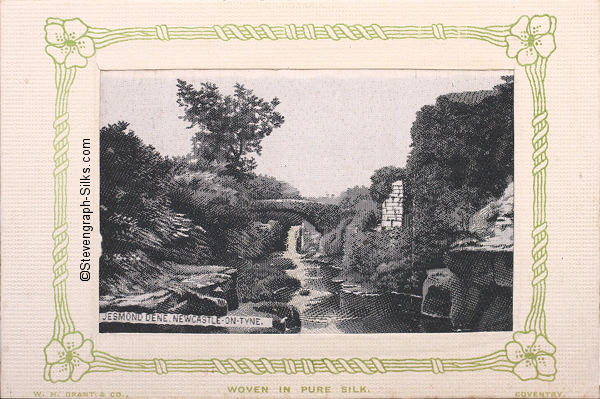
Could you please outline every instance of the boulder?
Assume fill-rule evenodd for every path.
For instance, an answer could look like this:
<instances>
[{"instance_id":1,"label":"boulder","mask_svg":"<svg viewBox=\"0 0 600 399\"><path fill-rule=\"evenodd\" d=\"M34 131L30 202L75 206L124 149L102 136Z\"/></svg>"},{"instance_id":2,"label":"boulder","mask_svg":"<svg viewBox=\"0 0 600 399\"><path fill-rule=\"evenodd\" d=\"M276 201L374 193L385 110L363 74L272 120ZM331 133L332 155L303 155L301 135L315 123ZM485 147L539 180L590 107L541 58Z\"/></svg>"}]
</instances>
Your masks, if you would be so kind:
<instances>
[{"instance_id":1,"label":"boulder","mask_svg":"<svg viewBox=\"0 0 600 399\"><path fill-rule=\"evenodd\" d=\"M449 251L444 258L444 264L455 274L462 280L470 284L478 284L482 286L488 286L493 283L503 287L512 287L513 263L513 251L493 251L470 247L463 247L461 248L455 248Z\"/></svg>"},{"instance_id":2,"label":"boulder","mask_svg":"<svg viewBox=\"0 0 600 399\"><path fill-rule=\"evenodd\" d=\"M292 305L274 302L260 302L252 306L255 311L263 314L273 316L273 328L279 332L285 332L296 333L300 331L301 323L300 315L297 309Z\"/></svg>"},{"instance_id":3,"label":"boulder","mask_svg":"<svg viewBox=\"0 0 600 399\"><path fill-rule=\"evenodd\" d=\"M470 237L456 242L444 258L444 264L455 280L450 279L445 284L437 283L429 283L434 289L434 297L437 291L447 286L450 294L437 294L441 303L445 300L451 303L437 306L441 315L450 306L449 317L455 329L486 331L510 330L512 326L513 247L513 184L510 183L500 198L491 202L471 217L469 228ZM424 288L424 308L426 301Z\"/></svg>"},{"instance_id":4,"label":"boulder","mask_svg":"<svg viewBox=\"0 0 600 399\"><path fill-rule=\"evenodd\" d=\"M480 319L477 324L477 331L512 331L512 295L494 295L491 299L483 311Z\"/></svg>"},{"instance_id":5,"label":"boulder","mask_svg":"<svg viewBox=\"0 0 600 399\"><path fill-rule=\"evenodd\" d=\"M512 252L514 244L514 184L510 183L500 198L491 202L472 216L469 223L469 232L472 236L473 240L465 243L457 243L454 247L459 247L464 246L469 248L487 251L501 251Z\"/></svg>"},{"instance_id":6,"label":"boulder","mask_svg":"<svg viewBox=\"0 0 600 399\"><path fill-rule=\"evenodd\" d=\"M393 291L389 294L392 305L400 314L405 315L414 315L420 313L421 309L422 301L422 296L411 294L410 293L396 292Z\"/></svg>"},{"instance_id":7,"label":"boulder","mask_svg":"<svg viewBox=\"0 0 600 399\"><path fill-rule=\"evenodd\" d=\"M474 322L478 319L481 309L481 304L485 296L482 286L476 284L468 285L461 281L462 287L459 291L454 293L450 315L450 320L454 329L459 330L472 330Z\"/></svg>"},{"instance_id":8,"label":"boulder","mask_svg":"<svg viewBox=\"0 0 600 399\"><path fill-rule=\"evenodd\" d=\"M179 298L182 300L178 304L169 310L169 313L188 314L216 316L225 316L228 311L227 302L225 299L200 295L191 294L183 298Z\"/></svg>"},{"instance_id":9,"label":"boulder","mask_svg":"<svg viewBox=\"0 0 600 399\"><path fill-rule=\"evenodd\" d=\"M205 266L192 266L185 269L188 275L172 282L169 287L170 290L184 296L188 293L192 293L200 297L212 297L224 299L229 310L234 310L238 308L239 302L237 292L237 270L223 266L211 265ZM184 270L184 265L176 265L180 270Z\"/></svg>"},{"instance_id":10,"label":"boulder","mask_svg":"<svg viewBox=\"0 0 600 399\"><path fill-rule=\"evenodd\" d=\"M119 297L113 296L101 296L100 305L101 312L112 311L123 312L127 311L153 313L157 312L219 316L225 315L231 310L237 309L239 303L237 293L237 270L232 268L211 265L203 266L172 264L166 265L175 276L167 288L148 293L125 295Z\"/></svg>"},{"instance_id":11,"label":"boulder","mask_svg":"<svg viewBox=\"0 0 600 399\"><path fill-rule=\"evenodd\" d=\"M167 290L162 290L154 292L140 295L132 295L120 297L102 297L100 301L100 312L107 312L111 311L118 312L155 313L169 313L190 314L214 316L222 316L227 314L228 309L227 300L220 298L207 296L196 294L190 291L179 293Z\"/></svg>"},{"instance_id":12,"label":"boulder","mask_svg":"<svg viewBox=\"0 0 600 399\"><path fill-rule=\"evenodd\" d=\"M423 284L423 297L421 307L421 313L427 316L438 318L449 318L451 314L453 305L460 296L464 295L465 285L453 272L446 268L439 268L435 269L431 269L427 271L427 277Z\"/></svg>"},{"instance_id":13,"label":"boulder","mask_svg":"<svg viewBox=\"0 0 600 399\"><path fill-rule=\"evenodd\" d=\"M486 331L499 331L492 327L492 323L480 321L487 311L487 307L494 303L494 299L499 288L502 290L504 296L508 295L508 299L512 302L513 251L486 250L479 248L464 247L459 249L453 249L445 256L444 261L447 267L460 281L463 288L454 292L450 318L455 329ZM498 319L512 318L512 307L499 307L492 311ZM511 313L500 314L501 309ZM504 325L507 323L497 323L493 325Z\"/></svg>"},{"instance_id":14,"label":"boulder","mask_svg":"<svg viewBox=\"0 0 600 399\"><path fill-rule=\"evenodd\" d=\"M119 297L108 295L100 297L100 312L107 312L111 311L122 312L150 313L157 312L166 312L178 303L178 298L170 290L160 290L148 293L127 295Z\"/></svg>"}]
</instances>

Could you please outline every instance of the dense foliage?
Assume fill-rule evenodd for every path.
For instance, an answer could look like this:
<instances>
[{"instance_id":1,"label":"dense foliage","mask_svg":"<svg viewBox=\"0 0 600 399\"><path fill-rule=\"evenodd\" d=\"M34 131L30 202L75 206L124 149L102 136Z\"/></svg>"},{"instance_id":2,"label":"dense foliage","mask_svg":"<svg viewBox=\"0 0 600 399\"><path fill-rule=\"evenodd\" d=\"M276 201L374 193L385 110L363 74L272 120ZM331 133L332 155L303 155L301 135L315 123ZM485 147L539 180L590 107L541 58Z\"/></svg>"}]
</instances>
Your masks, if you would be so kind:
<instances>
[{"instance_id":1,"label":"dense foliage","mask_svg":"<svg viewBox=\"0 0 600 399\"><path fill-rule=\"evenodd\" d=\"M417 292L425 275L422 270L441 266L441 259L451 243L468 234L469 221L476 211L495 198L499 197L512 179L513 169L513 78L506 78L504 83L495 87L493 91L440 96L434 105L426 105L418 112L411 130L412 148L405 168L390 165L376 170L371 178L370 197L379 205L372 211L360 212L350 207L337 227L323 237L321 247L328 256L341 256L345 278L376 290ZM393 182L402 179L404 184L404 227L381 230L376 229L380 221L380 206L391 193ZM359 199L358 189L347 191ZM344 201L351 204L361 202L348 199Z\"/></svg>"},{"instance_id":2,"label":"dense foliage","mask_svg":"<svg viewBox=\"0 0 600 399\"><path fill-rule=\"evenodd\" d=\"M298 190L294 187L287 183L270 176L262 175L250 175L249 178L245 179L241 182L243 189L247 192L249 197L254 200L277 199L298 199L302 198Z\"/></svg>"},{"instance_id":3,"label":"dense foliage","mask_svg":"<svg viewBox=\"0 0 600 399\"><path fill-rule=\"evenodd\" d=\"M104 255L115 251L119 253L141 249L151 253L157 258L176 257L198 262L211 256L211 252L206 243L206 238L201 224L195 223L189 218L175 211L172 206L170 193L173 187L174 164L160 155L152 146L144 145L141 141L128 127L127 122L121 122L101 128L100 157L101 168L100 179L100 200L102 245ZM191 252L185 251L191 247L195 250Z\"/></svg>"},{"instance_id":4,"label":"dense foliage","mask_svg":"<svg viewBox=\"0 0 600 399\"><path fill-rule=\"evenodd\" d=\"M439 264L441 256L450 243L461 237L467 230L470 217L491 200L500 196L513 176L513 78L505 78L506 83L496 86L492 93L479 102L455 101L449 96L439 96L435 105L423 107L418 113L411 130L412 148L406 167L406 176L410 183L411 226L414 243L414 267L427 268Z\"/></svg>"},{"instance_id":5,"label":"dense foliage","mask_svg":"<svg viewBox=\"0 0 600 399\"><path fill-rule=\"evenodd\" d=\"M145 292L148 284L159 285L164 282L162 269L165 262L188 264L228 263L230 259L255 259L283 246L287 226L275 221L261 223L248 209L252 200L299 197L298 191L288 184L271 177L248 173L234 177L227 173L218 174L214 169L201 170L197 165L191 166L184 158L170 159L162 156L151 146L145 145L133 131L129 130L127 122L120 122L100 128L100 156L101 174L100 195L102 250L100 273L101 292L114 291L117 287L125 292Z\"/></svg>"},{"instance_id":6,"label":"dense foliage","mask_svg":"<svg viewBox=\"0 0 600 399\"><path fill-rule=\"evenodd\" d=\"M211 258L213 253L202 225L189 217L174 210L172 206L170 194L174 183L175 164L161 156L152 146L145 145L132 131L128 130L128 122L120 122L103 127L100 132L100 210L102 242L101 272L101 288L107 286L108 279L134 275L144 270L150 275L158 270L150 266L165 260L171 260L182 263L201 263Z\"/></svg>"},{"instance_id":7,"label":"dense foliage","mask_svg":"<svg viewBox=\"0 0 600 399\"><path fill-rule=\"evenodd\" d=\"M341 214L340 219L336 227L324 234L321 240L321 246L324 253L331 256L343 255L344 236L345 237L347 228L351 223L355 228L357 224L362 230L372 228L379 222L378 205L370 198L369 189L363 186L356 186L346 190L338 196L332 199L332 203L338 205Z\"/></svg>"},{"instance_id":8,"label":"dense foliage","mask_svg":"<svg viewBox=\"0 0 600 399\"><path fill-rule=\"evenodd\" d=\"M342 213L353 214L360 210L364 210L368 208L375 208L375 204L372 204L371 197L368 189L363 186L356 186L348 189L339 195L337 202Z\"/></svg>"}]
</instances>

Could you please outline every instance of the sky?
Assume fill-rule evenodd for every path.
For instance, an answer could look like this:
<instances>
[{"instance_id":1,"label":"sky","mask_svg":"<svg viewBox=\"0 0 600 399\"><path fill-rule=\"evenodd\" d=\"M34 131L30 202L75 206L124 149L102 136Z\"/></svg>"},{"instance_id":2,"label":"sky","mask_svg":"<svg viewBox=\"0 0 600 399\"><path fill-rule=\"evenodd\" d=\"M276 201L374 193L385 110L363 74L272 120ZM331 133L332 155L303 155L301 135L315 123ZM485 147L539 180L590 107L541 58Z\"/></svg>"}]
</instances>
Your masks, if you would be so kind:
<instances>
[{"instance_id":1,"label":"sky","mask_svg":"<svg viewBox=\"0 0 600 399\"><path fill-rule=\"evenodd\" d=\"M193 130L185 128L189 125L179 118L184 111L176 102L176 79L182 79L198 87L203 82L209 81L217 84L223 94L231 94L236 81L243 84L258 96L269 100L277 96L282 103L276 108L285 118L284 124L263 140L263 154L257 158L258 166L256 172L276 177L293 185L305 196L336 195L351 187L370 184L370 177L376 169L390 165L404 167L410 148L410 130L417 111L424 105L433 104L439 95L455 92L490 89L502 82L501 76L512 75L512 71L501 70L471 71L422 70L172 70L144 71L105 71L101 72L100 122L102 126L122 120L130 122L130 128L147 144L152 144L162 155L186 155L190 150Z\"/></svg>"}]
</instances>

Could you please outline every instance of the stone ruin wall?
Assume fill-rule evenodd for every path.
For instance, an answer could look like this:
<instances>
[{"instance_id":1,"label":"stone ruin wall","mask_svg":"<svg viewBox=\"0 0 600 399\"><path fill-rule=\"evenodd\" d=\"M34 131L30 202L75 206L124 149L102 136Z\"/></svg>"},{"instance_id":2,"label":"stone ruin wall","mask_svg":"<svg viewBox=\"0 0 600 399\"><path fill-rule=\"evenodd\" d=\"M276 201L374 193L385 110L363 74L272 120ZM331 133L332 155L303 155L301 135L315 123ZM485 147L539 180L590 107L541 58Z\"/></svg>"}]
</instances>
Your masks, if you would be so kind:
<instances>
[{"instance_id":1,"label":"stone ruin wall","mask_svg":"<svg viewBox=\"0 0 600 399\"><path fill-rule=\"evenodd\" d=\"M392 191L389 197L382 203L382 218L381 227L382 229L396 227L402 227L403 211L403 183L401 179L392 183Z\"/></svg>"}]
</instances>

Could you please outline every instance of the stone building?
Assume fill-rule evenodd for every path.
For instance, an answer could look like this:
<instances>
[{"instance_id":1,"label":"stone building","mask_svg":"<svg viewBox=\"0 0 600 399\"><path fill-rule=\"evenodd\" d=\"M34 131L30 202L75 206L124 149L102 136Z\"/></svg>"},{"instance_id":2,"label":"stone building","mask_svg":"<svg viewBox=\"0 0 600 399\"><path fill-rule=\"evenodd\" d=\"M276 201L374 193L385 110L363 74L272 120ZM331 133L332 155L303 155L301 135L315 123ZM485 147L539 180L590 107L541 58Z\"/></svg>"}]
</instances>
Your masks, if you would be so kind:
<instances>
[{"instance_id":1,"label":"stone building","mask_svg":"<svg viewBox=\"0 0 600 399\"><path fill-rule=\"evenodd\" d=\"M389 197L382 203L382 216L381 227L382 229L396 227L402 227L403 223L403 183L401 179L392 183L392 191Z\"/></svg>"}]
</instances>

